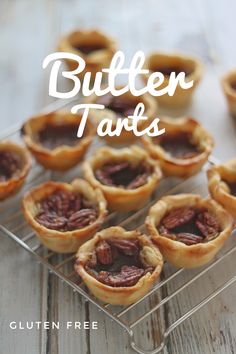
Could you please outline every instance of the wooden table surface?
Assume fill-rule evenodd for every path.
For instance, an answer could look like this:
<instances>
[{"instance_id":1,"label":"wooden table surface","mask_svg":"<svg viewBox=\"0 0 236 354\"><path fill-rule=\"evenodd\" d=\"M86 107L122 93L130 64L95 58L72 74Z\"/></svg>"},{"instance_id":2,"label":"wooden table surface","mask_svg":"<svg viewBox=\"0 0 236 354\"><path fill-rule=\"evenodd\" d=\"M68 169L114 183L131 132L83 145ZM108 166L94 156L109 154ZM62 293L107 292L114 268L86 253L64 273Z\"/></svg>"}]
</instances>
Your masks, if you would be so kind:
<instances>
[{"instance_id":1,"label":"wooden table surface","mask_svg":"<svg viewBox=\"0 0 236 354\"><path fill-rule=\"evenodd\" d=\"M234 156L236 144L234 123L228 113L225 101L220 88L219 77L227 70L236 66L236 27L235 22L236 2L232 0L219 1L211 0L145 0L86 0L0 0L0 80L1 84L0 103L0 125L1 131L35 113L51 101L47 91L48 79L47 74L41 68L43 58L54 50L61 35L76 27L86 28L97 27L118 38L120 46L128 56L141 49L147 53L152 50L178 50L198 56L204 63L205 73L194 100L187 112L203 123L213 134L216 142L215 155L223 160ZM1 237L0 258L0 353L29 354L70 354L131 353L127 335L103 315L76 295L39 265L23 250L9 239ZM235 286L232 286L173 332L164 353L176 353L227 354L236 352L236 314ZM184 296L180 296L171 302L172 310L177 313L193 299L197 301L201 293L212 291L225 276L235 274L235 260L233 255L229 260L201 280L198 286L189 288ZM45 321L43 320L58 321L98 321L100 328L96 331L37 330L27 331L9 329L9 321ZM152 340L157 341L155 323L149 324L144 323L138 334L139 341L148 347ZM170 285L166 291L170 291L174 285Z\"/></svg>"}]
</instances>

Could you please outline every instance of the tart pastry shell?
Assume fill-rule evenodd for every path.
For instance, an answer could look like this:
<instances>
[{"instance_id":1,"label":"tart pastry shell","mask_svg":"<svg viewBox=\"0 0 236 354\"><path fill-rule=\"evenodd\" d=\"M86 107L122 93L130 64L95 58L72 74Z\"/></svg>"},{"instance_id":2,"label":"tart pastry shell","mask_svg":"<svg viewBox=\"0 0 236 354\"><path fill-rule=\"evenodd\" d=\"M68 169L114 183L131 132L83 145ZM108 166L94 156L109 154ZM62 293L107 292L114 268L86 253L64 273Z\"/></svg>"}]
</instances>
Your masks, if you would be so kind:
<instances>
[{"instance_id":1,"label":"tart pastry shell","mask_svg":"<svg viewBox=\"0 0 236 354\"><path fill-rule=\"evenodd\" d=\"M77 261L75 265L75 269L81 277L94 296L106 303L109 303L115 305L128 305L134 303L143 297L150 289L159 276L161 272L163 264L163 259L161 254L157 247L156 247L146 235L142 235L137 231L127 231L120 227L110 227L99 232L89 241L80 247L76 255ZM95 248L97 243L102 240L116 237L122 239L138 239L141 246L141 250L146 261L150 266L155 267L152 273L148 272L145 275L141 277L135 285L128 287L115 287L109 286L100 282L88 273L85 268L85 265Z\"/></svg>"},{"instance_id":2,"label":"tart pastry shell","mask_svg":"<svg viewBox=\"0 0 236 354\"><path fill-rule=\"evenodd\" d=\"M39 164L48 169L60 171L64 171L70 169L80 162L92 142L95 132L94 128L89 117L88 118L83 137L80 139L76 145L72 146L63 145L53 149L48 149L39 142L37 140L37 133L47 124L58 125L75 124L79 126L82 116L78 114L73 114L67 111L58 111L47 114L43 114L32 117L25 123L22 129L23 138L27 147Z\"/></svg>"},{"instance_id":3,"label":"tart pastry shell","mask_svg":"<svg viewBox=\"0 0 236 354\"><path fill-rule=\"evenodd\" d=\"M152 138L146 135L142 137L142 143L153 159L160 161L160 165L163 172L166 176L175 176L185 178L195 174L200 171L202 167L206 162L214 147L214 141L211 135L205 130L201 124L192 118L188 117L176 118L163 117L159 123L159 129L165 128L165 134L169 134L188 133L196 145L200 149L199 153L192 157L186 158L176 158L166 151L160 145L153 142Z\"/></svg>"},{"instance_id":4,"label":"tart pastry shell","mask_svg":"<svg viewBox=\"0 0 236 354\"><path fill-rule=\"evenodd\" d=\"M24 183L29 172L31 165L31 159L30 155L26 149L17 144L7 140L5 140L0 142L0 151L4 150L15 153L21 158L23 164L18 173L14 175L10 178L3 182L0 182L0 200L3 200L18 192Z\"/></svg>"},{"instance_id":5,"label":"tart pastry shell","mask_svg":"<svg viewBox=\"0 0 236 354\"><path fill-rule=\"evenodd\" d=\"M171 67L179 67L184 69L188 69L192 72L187 76L185 78L185 82L193 81L193 86L188 89L184 89L177 85L176 90L173 96L166 94L155 98L161 105L176 108L181 108L186 106L190 103L193 94L201 79L203 70L201 62L195 58L188 56L180 54L170 54L162 52L154 52L147 57L144 65L144 69L152 70L152 68ZM163 89L168 85L169 81L169 77L165 76L164 81L157 89ZM142 75L143 82L144 81L146 85L152 72L151 73Z\"/></svg>"},{"instance_id":6,"label":"tart pastry shell","mask_svg":"<svg viewBox=\"0 0 236 354\"><path fill-rule=\"evenodd\" d=\"M81 179L76 179L70 184L50 181L34 188L25 195L23 199L23 210L25 218L28 223L34 230L42 243L51 250L60 253L67 253L76 252L81 244L90 239L93 235L101 226L107 214L106 206L106 202L101 191L98 189L93 189L89 184L89 183ZM35 218L40 209L39 203L58 189L72 192L79 193L96 205L98 212L98 216L95 222L81 229L63 232L46 228L38 222Z\"/></svg>"},{"instance_id":7,"label":"tart pastry shell","mask_svg":"<svg viewBox=\"0 0 236 354\"><path fill-rule=\"evenodd\" d=\"M109 209L124 212L140 209L144 205L155 189L161 178L162 174L158 163L152 160L145 151L137 146L134 145L129 148L118 149L114 149L107 147L102 147L94 153L92 157L86 160L83 165L83 173L86 180L96 188L101 189L108 203ZM103 185L95 176L95 170L107 163L119 162L122 161L128 161L132 165L136 165L143 161L144 161L149 165L153 167L153 171L148 178L147 183L135 189L129 189L113 186Z\"/></svg>"},{"instance_id":8,"label":"tart pastry shell","mask_svg":"<svg viewBox=\"0 0 236 354\"><path fill-rule=\"evenodd\" d=\"M236 70L233 70L229 72L222 78L221 83L223 91L225 95L227 101L228 107L230 114L236 118L236 89L232 89L234 88L230 85L234 84L232 83L236 84Z\"/></svg>"},{"instance_id":9,"label":"tart pastry shell","mask_svg":"<svg viewBox=\"0 0 236 354\"><path fill-rule=\"evenodd\" d=\"M103 68L109 67L112 58L116 51L117 45L115 40L109 36L99 31L95 30L79 30L72 32L62 38L59 43L58 47L59 51L72 53L80 56L85 60L86 66L83 72L77 75L81 80L86 72L91 72L91 78L94 79L97 72L102 71ZM73 46L76 45L104 45L104 48L99 50L94 51L88 54L82 52L78 49ZM77 61L66 59L65 61L71 71L75 70L78 66Z\"/></svg>"},{"instance_id":10,"label":"tart pastry shell","mask_svg":"<svg viewBox=\"0 0 236 354\"><path fill-rule=\"evenodd\" d=\"M211 167L207 172L208 184L208 188L211 195L213 199L214 199L219 203L236 219L236 196L232 195L227 185L224 180L230 183L236 183L236 159L232 159L224 164Z\"/></svg>"},{"instance_id":11,"label":"tart pastry shell","mask_svg":"<svg viewBox=\"0 0 236 354\"><path fill-rule=\"evenodd\" d=\"M191 268L198 267L210 262L223 245L232 232L233 224L233 219L222 207L212 199L202 199L199 195L189 194L181 194L179 195L163 197L150 209L148 217L146 219L146 227L150 234L154 243L158 246L165 259L176 267ZM173 208L184 207L184 206L201 208L205 208L214 214L217 218L220 224L222 230L216 238L206 243L200 243L193 245L185 245L184 243L170 239L164 236L161 236L157 228L164 216Z\"/></svg>"}]
</instances>

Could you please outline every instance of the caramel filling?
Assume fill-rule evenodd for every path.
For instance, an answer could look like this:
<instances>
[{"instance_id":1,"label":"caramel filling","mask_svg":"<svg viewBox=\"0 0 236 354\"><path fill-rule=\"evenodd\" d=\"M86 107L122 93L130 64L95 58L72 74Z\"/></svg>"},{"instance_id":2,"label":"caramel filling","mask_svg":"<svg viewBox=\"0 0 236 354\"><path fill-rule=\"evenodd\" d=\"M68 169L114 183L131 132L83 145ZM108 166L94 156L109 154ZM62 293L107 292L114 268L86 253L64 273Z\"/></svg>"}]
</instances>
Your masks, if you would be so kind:
<instances>
[{"instance_id":1,"label":"caramel filling","mask_svg":"<svg viewBox=\"0 0 236 354\"><path fill-rule=\"evenodd\" d=\"M162 148L172 156L176 158L183 159L185 159L193 157L199 154L200 152L199 147L191 141L191 135L183 132L184 133L180 133L172 135L163 135L163 136L160 140L160 144Z\"/></svg>"},{"instance_id":2,"label":"caramel filling","mask_svg":"<svg viewBox=\"0 0 236 354\"><path fill-rule=\"evenodd\" d=\"M126 97L119 96L117 97L113 96L109 93L103 96L102 96L97 99L96 103L105 105L106 108L111 110L116 113L117 117L119 116L120 118L125 117L129 117L127 116L132 115L137 104L138 103L133 100L131 100Z\"/></svg>"},{"instance_id":3,"label":"caramel filling","mask_svg":"<svg viewBox=\"0 0 236 354\"><path fill-rule=\"evenodd\" d=\"M58 190L44 199L39 203L39 212L35 218L38 223L45 227L49 229L56 230L64 232L83 228L93 223L97 218L97 211L94 205L87 200L80 194L62 190Z\"/></svg>"},{"instance_id":4,"label":"caramel filling","mask_svg":"<svg viewBox=\"0 0 236 354\"><path fill-rule=\"evenodd\" d=\"M218 221L215 215L205 209L196 209L185 207L172 209L162 220L159 226L158 225L158 230L161 235L170 239L184 243L187 245L191 245L208 242L216 238L219 234L220 230L220 226Z\"/></svg>"},{"instance_id":5,"label":"caramel filling","mask_svg":"<svg viewBox=\"0 0 236 354\"><path fill-rule=\"evenodd\" d=\"M138 240L118 238L112 238L108 240L103 240L98 243L90 258L86 263L85 268L89 274L96 278L99 281L107 285L114 287L119 287L123 286L126 287L135 285L141 277L147 273L153 271L153 267L143 263L140 256L141 246Z\"/></svg>"},{"instance_id":6,"label":"caramel filling","mask_svg":"<svg viewBox=\"0 0 236 354\"><path fill-rule=\"evenodd\" d=\"M234 196L236 196L236 182L230 182L223 180L222 181L228 186L230 194Z\"/></svg>"},{"instance_id":7,"label":"caramel filling","mask_svg":"<svg viewBox=\"0 0 236 354\"><path fill-rule=\"evenodd\" d=\"M4 182L12 178L22 168L22 162L20 156L14 152L3 150L5 151L0 151L0 182Z\"/></svg>"},{"instance_id":8,"label":"caramel filling","mask_svg":"<svg viewBox=\"0 0 236 354\"><path fill-rule=\"evenodd\" d=\"M38 139L40 143L41 144L46 148L50 150L54 149L63 145L70 146L74 146L78 143L79 139L77 136L78 126L79 125L73 124L64 124L60 125L50 124L49 123L45 125L45 126L38 134Z\"/></svg>"},{"instance_id":9,"label":"caramel filling","mask_svg":"<svg viewBox=\"0 0 236 354\"><path fill-rule=\"evenodd\" d=\"M148 177L152 172L151 166L145 165L143 161L137 166L133 166L128 162L122 161L120 162L107 164L95 170L95 174L96 178L104 185L120 187L128 189L134 189L139 187L143 185L147 182Z\"/></svg>"},{"instance_id":10,"label":"caramel filling","mask_svg":"<svg viewBox=\"0 0 236 354\"><path fill-rule=\"evenodd\" d=\"M106 49L106 46L101 44L83 44L79 45L81 44L77 45L73 45L74 48L80 51L84 54L86 54L86 55L91 53L97 51L101 50Z\"/></svg>"}]
</instances>

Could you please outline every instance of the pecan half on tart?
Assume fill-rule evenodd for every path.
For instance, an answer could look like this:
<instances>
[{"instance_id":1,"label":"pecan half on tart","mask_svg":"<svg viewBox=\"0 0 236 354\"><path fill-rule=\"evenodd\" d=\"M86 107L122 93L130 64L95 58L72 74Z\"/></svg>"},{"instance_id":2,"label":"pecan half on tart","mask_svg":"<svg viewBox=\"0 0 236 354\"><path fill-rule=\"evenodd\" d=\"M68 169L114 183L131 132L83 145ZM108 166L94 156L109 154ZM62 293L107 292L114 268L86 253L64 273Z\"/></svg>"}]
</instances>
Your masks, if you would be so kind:
<instances>
[{"instance_id":1,"label":"pecan half on tart","mask_svg":"<svg viewBox=\"0 0 236 354\"><path fill-rule=\"evenodd\" d=\"M157 244L164 257L168 261L177 267L192 268L203 265L210 261L215 256L231 233L233 228L233 219L222 206L212 199L202 199L199 195L191 194L178 194L180 195L167 196L160 199L155 205L151 207L150 211L145 223L154 243Z\"/></svg>"},{"instance_id":2,"label":"pecan half on tart","mask_svg":"<svg viewBox=\"0 0 236 354\"><path fill-rule=\"evenodd\" d=\"M5 140L0 142L0 200L3 200L15 193L20 189L25 181L31 166L31 160L30 155L26 149L17 144L7 140Z\"/></svg>"},{"instance_id":3,"label":"pecan half on tart","mask_svg":"<svg viewBox=\"0 0 236 354\"><path fill-rule=\"evenodd\" d=\"M23 209L25 218L29 224L35 231L42 243L51 250L61 253L68 253L77 251L78 247L83 243L92 237L95 232L100 228L107 214L106 207L106 202L101 191L97 189L92 188L89 183L81 179L76 179L70 184L50 181L34 188L25 195L23 199Z\"/></svg>"},{"instance_id":4,"label":"pecan half on tart","mask_svg":"<svg viewBox=\"0 0 236 354\"><path fill-rule=\"evenodd\" d=\"M86 72L91 72L92 79L94 79L97 72L105 68L109 67L112 58L116 50L117 45L114 39L107 35L99 31L95 30L76 30L63 37L60 41L58 46L60 51L72 53L80 56L85 60L86 66L83 72L77 75L82 78ZM65 60L70 70L75 70L78 66L77 61L66 59Z\"/></svg>"},{"instance_id":5,"label":"pecan half on tart","mask_svg":"<svg viewBox=\"0 0 236 354\"><path fill-rule=\"evenodd\" d=\"M115 305L128 305L134 303L146 294L160 275L163 264L163 259L161 254L157 248L146 235L142 235L137 231L127 231L120 227L110 227L99 232L89 241L80 247L76 256L75 269L81 277L94 296L103 301Z\"/></svg>"},{"instance_id":6,"label":"pecan half on tart","mask_svg":"<svg viewBox=\"0 0 236 354\"><path fill-rule=\"evenodd\" d=\"M224 207L235 219L236 217L236 160L235 158L225 163L220 165L212 166L207 172L208 184L208 188L211 195L213 199L214 199Z\"/></svg>"},{"instance_id":7,"label":"pecan half on tart","mask_svg":"<svg viewBox=\"0 0 236 354\"><path fill-rule=\"evenodd\" d=\"M78 114L73 114L66 111L57 111L47 114L41 114L33 117L27 121L22 128L22 135L27 147L38 162L47 169L62 171L70 169L80 162L92 142L93 138L95 134L95 130L91 122L89 117L82 137L78 139L77 133L82 116Z\"/></svg>"},{"instance_id":8,"label":"pecan half on tart","mask_svg":"<svg viewBox=\"0 0 236 354\"><path fill-rule=\"evenodd\" d=\"M162 105L169 106L175 108L183 107L189 104L191 100L193 94L202 76L203 67L200 61L195 58L186 55L180 54L171 54L159 52L154 52L147 57L144 65L144 69L147 69L151 72L148 74L143 74L142 78L146 85L150 75L154 72L161 72L164 76L164 82L157 89L162 89L168 86L170 78L171 73L174 72L178 75L181 71L185 73L185 82L193 81L193 86L188 89L182 89L178 83L176 90L173 96L169 96L168 94L165 94L156 98L158 102Z\"/></svg>"},{"instance_id":9,"label":"pecan half on tart","mask_svg":"<svg viewBox=\"0 0 236 354\"><path fill-rule=\"evenodd\" d=\"M222 78L221 82L223 90L224 93L227 101L229 111L232 116L236 117L236 69L231 71L230 71Z\"/></svg>"},{"instance_id":10,"label":"pecan half on tart","mask_svg":"<svg viewBox=\"0 0 236 354\"><path fill-rule=\"evenodd\" d=\"M143 206L155 189L161 178L162 174L158 164L149 157L145 151L137 146L131 146L130 148L116 149L107 147L103 147L96 151L93 156L85 161L83 167L84 176L94 187L101 188L108 203L109 210L124 211L136 210Z\"/></svg>"},{"instance_id":11,"label":"pecan half on tart","mask_svg":"<svg viewBox=\"0 0 236 354\"><path fill-rule=\"evenodd\" d=\"M204 165L213 149L214 143L212 136L206 131L200 123L193 119L188 117L178 118L173 118L163 117L159 123L159 129L165 128L165 133L158 137L152 138L148 136L143 136L142 141L145 148L153 158L160 161L160 165L165 175L170 176L187 177L196 174L202 167Z\"/></svg>"},{"instance_id":12,"label":"pecan half on tart","mask_svg":"<svg viewBox=\"0 0 236 354\"><path fill-rule=\"evenodd\" d=\"M85 103L93 103L105 105L105 109L101 110L93 110L93 118L97 126L104 118L109 118L112 122L112 131L115 130L118 118L126 118L134 113L135 108L138 103L144 103L145 109L144 116L149 117L145 120L139 120L137 123L137 127L138 131L141 131L147 127L151 123L152 119L157 117L158 107L156 100L148 93L142 95L138 97L133 96L130 91L120 96L114 96L109 93L105 95L100 97L93 95L85 99ZM131 131L122 128L120 135L118 136L115 135L111 137L108 134L101 138L104 139L110 144L120 144L134 141L139 138ZM116 89L122 89L122 86L117 86Z\"/></svg>"}]
</instances>

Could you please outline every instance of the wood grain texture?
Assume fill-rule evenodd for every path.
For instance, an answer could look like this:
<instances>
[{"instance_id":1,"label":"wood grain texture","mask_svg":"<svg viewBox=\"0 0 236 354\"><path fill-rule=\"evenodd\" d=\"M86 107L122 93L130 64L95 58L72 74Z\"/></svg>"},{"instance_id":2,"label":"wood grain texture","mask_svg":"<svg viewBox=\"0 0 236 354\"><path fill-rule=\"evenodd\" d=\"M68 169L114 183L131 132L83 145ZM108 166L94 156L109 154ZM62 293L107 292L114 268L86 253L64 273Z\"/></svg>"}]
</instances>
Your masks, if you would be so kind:
<instances>
[{"instance_id":1,"label":"wood grain texture","mask_svg":"<svg viewBox=\"0 0 236 354\"><path fill-rule=\"evenodd\" d=\"M141 49L147 53L153 50L178 50L196 55L204 62L205 68L204 78L197 91L195 99L186 113L195 117L211 130L216 142L215 155L223 160L235 155L235 125L228 113L219 83L219 77L227 70L236 65L236 48L234 44L236 35L235 18L236 5L234 0L217 2L213 0L158 0L124 0L120 1L98 0L41 0L0 0L0 41L1 45L0 58L0 78L1 86L0 105L1 109L0 130L26 118L50 102L47 92L47 73L41 70L42 59L56 48L60 36L76 27L87 28L93 27L101 29L119 39L119 45L129 59L136 50ZM1 310L0 315L0 353L31 354L67 354L133 353L129 346L127 335L115 324L73 292L56 278L38 265L23 251L10 240L2 238L0 253L1 262L0 273L1 284L0 293ZM179 353L227 354L236 352L235 286L213 300L211 304L200 311L173 332L163 353L170 354ZM164 328L233 274L235 270L233 256L229 260L171 301L164 311L157 312L151 319L142 323L136 334L139 344L148 349L154 344L158 343L160 329ZM8 325L11 320L20 321L32 320L67 321L98 321L99 327L98 331L58 330L24 332L19 330L10 331ZM163 289L164 294L158 293L150 299L151 304L157 303L161 297L170 293L192 276L194 272L185 272L182 276ZM138 311L143 312L148 308L148 304L142 306ZM184 112L170 112L175 116Z\"/></svg>"}]
</instances>

